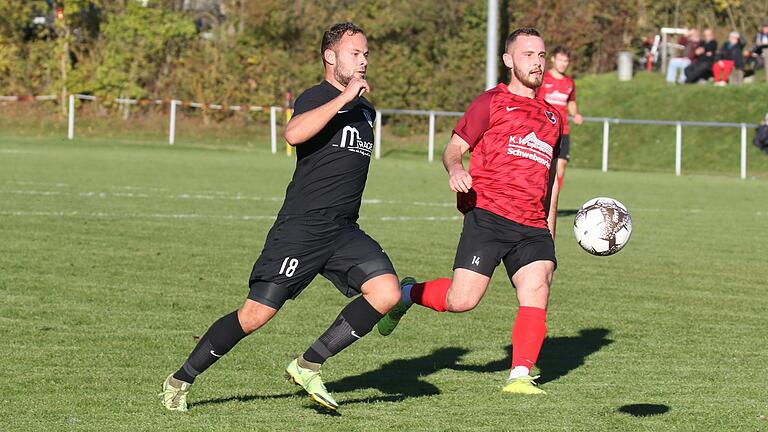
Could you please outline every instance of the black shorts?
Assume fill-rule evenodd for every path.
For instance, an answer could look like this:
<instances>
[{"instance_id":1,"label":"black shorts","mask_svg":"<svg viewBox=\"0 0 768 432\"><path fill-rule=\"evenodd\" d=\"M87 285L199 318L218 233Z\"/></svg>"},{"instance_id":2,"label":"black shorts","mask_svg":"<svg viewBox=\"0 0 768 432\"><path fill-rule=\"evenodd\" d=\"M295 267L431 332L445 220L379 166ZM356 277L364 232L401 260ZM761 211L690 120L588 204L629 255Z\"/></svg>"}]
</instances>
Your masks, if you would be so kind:
<instances>
[{"instance_id":1,"label":"black shorts","mask_svg":"<svg viewBox=\"0 0 768 432\"><path fill-rule=\"evenodd\" d=\"M558 158L560 159L564 159L568 161L570 160L570 140L568 134L562 134L560 142L560 152Z\"/></svg>"},{"instance_id":2,"label":"black shorts","mask_svg":"<svg viewBox=\"0 0 768 432\"><path fill-rule=\"evenodd\" d=\"M465 215L463 227L453 267L467 269L491 277L496 267L503 260L509 279L522 267L533 262L541 260L549 260L557 265L553 240L548 229L532 227L520 224L480 208L474 208Z\"/></svg>"},{"instance_id":3,"label":"black shorts","mask_svg":"<svg viewBox=\"0 0 768 432\"><path fill-rule=\"evenodd\" d=\"M379 244L353 223L341 223L325 216L308 214L304 215L279 215L267 236L262 254L254 264L249 280L250 291L247 298L279 310L286 300L296 298L312 281L316 275L321 274L330 281L344 294L349 297L360 294L362 285L374 277L385 274L396 274L392 263Z\"/></svg>"}]
</instances>

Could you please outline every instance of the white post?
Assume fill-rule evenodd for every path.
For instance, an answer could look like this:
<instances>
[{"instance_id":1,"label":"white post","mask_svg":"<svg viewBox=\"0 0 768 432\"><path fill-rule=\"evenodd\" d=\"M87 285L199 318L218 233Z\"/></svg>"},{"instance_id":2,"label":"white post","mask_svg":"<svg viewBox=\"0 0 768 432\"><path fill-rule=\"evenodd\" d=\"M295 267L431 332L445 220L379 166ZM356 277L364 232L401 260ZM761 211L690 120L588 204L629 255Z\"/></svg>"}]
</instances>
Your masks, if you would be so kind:
<instances>
[{"instance_id":1,"label":"white post","mask_svg":"<svg viewBox=\"0 0 768 432\"><path fill-rule=\"evenodd\" d=\"M276 111L277 107L271 105L270 110L270 118L271 140L271 150L272 154L277 154L277 128Z\"/></svg>"},{"instance_id":2,"label":"white post","mask_svg":"<svg viewBox=\"0 0 768 432\"><path fill-rule=\"evenodd\" d=\"M680 122L677 122L676 127L676 136L675 159L675 172L676 176L681 176L681 168L682 146L682 126Z\"/></svg>"},{"instance_id":3,"label":"white post","mask_svg":"<svg viewBox=\"0 0 768 432\"><path fill-rule=\"evenodd\" d=\"M376 112L374 141L375 151L375 159L380 159L381 147L381 129L382 115L380 111Z\"/></svg>"},{"instance_id":4,"label":"white post","mask_svg":"<svg viewBox=\"0 0 768 432\"><path fill-rule=\"evenodd\" d=\"M431 162L434 160L434 152L435 130L435 113L430 111L429 116L429 126L428 149L428 161Z\"/></svg>"},{"instance_id":5,"label":"white post","mask_svg":"<svg viewBox=\"0 0 768 432\"><path fill-rule=\"evenodd\" d=\"M486 34L487 38L486 47L486 89L490 89L498 84L497 78L498 46L498 21L499 13L498 0L488 0L487 9L488 9Z\"/></svg>"},{"instance_id":6,"label":"white post","mask_svg":"<svg viewBox=\"0 0 768 432\"><path fill-rule=\"evenodd\" d=\"M741 128L741 179L746 179L747 173L747 133L746 124L742 123Z\"/></svg>"},{"instance_id":7,"label":"white post","mask_svg":"<svg viewBox=\"0 0 768 432\"><path fill-rule=\"evenodd\" d=\"M662 75L666 75L667 70L668 66L668 60L667 56L668 50L668 43L667 45L668 39L667 32L662 31L661 50L661 64L660 71Z\"/></svg>"},{"instance_id":8,"label":"white post","mask_svg":"<svg viewBox=\"0 0 768 432\"><path fill-rule=\"evenodd\" d=\"M174 145L175 139L176 115L176 107L178 100L172 99L170 103L170 112L169 135L169 145Z\"/></svg>"},{"instance_id":9,"label":"white post","mask_svg":"<svg viewBox=\"0 0 768 432\"><path fill-rule=\"evenodd\" d=\"M74 130L75 108L75 95L70 93L69 99L68 122L68 139L71 140L74 138Z\"/></svg>"},{"instance_id":10,"label":"white post","mask_svg":"<svg viewBox=\"0 0 768 432\"><path fill-rule=\"evenodd\" d=\"M608 169L608 161L609 139L609 124L608 119L605 119L603 123L603 138L602 161L602 171L607 173Z\"/></svg>"}]
</instances>

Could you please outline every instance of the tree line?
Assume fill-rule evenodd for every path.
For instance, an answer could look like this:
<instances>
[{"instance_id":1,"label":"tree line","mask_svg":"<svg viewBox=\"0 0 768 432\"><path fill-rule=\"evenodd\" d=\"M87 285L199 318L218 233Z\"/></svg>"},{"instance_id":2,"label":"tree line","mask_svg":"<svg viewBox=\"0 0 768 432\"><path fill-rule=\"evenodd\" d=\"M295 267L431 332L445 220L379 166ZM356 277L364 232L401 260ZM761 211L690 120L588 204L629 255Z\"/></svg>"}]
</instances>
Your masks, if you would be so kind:
<instances>
[{"instance_id":1,"label":"tree line","mask_svg":"<svg viewBox=\"0 0 768 432\"><path fill-rule=\"evenodd\" d=\"M222 0L216 1L152 0L82 0L52 1L0 0L0 94L42 94L76 92L99 96L171 98L211 102L261 104L281 103L288 88L296 93L322 79L322 65L318 48L323 31L332 23L351 20L365 29L369 39L371 97L379 106L424 109L462 110L484 87L487 2L483 0L369 0L365 2L342 0ZM520 26L537 26L550 47L561 43L573 49L575 74L605 72L614 69L617 51L636 51L642 39L654 35L661 26L713 27L722 40L729 30L739 30L749 38L768 15L768 2L761 0L676 0L667 2L610 0L500 0L500 42L510 30ZM52 13L59 6L64 16L36 24L33 17Z\"/></svg>"}]
</instances>

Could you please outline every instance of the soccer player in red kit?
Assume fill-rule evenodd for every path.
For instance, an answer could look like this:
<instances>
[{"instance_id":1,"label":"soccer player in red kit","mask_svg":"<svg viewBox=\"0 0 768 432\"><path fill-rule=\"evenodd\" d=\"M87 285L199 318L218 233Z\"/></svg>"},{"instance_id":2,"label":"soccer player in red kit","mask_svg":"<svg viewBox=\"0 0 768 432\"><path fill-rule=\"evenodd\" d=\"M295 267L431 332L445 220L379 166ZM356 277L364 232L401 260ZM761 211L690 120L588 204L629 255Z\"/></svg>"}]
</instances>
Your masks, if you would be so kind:
<instances>
[{"instance_id":1,"label":"soccer player in red kit","mask_svg":"<svg viewBox=\"0 0 768 432\"><path fill-rule=\"evenodd\" d=\"M571 54L569 48L558 46L553 50L551 58L552 68L544 76L542 85L537 89L537 97L545 100L559 110L563 123L563 135L561 139L561 148L559 157L557 161L558 186L561 190L565 171L570 158L570 144L568 115L573 116L573 122L578 125L582 124L583 120L582 116L579 112L576 100L575 84L572 78L564 74L569 66Z\"/></svg>"},{"instance_id":2,"label":"soccer player in red kit","mask_svg":"<svg viewBox=\"0 0 768 432\"><path fill-rule=\"evenodd\" d=\"M544 393L536 384L531 373L546 335L546 311L549 289L556 263L554 245L557 187L555 180L562 121L556 109L541 99L535 98L535 92L542 82L545 60L545 43L536 29L522 27L508 35L503 61L512 72L510 84L502 84L476 97L457 124L443 155L443 163L449 175L449 186L457 193L459 210L465 214L463 229L455 257L453 279L444 278L418 283L412 277L401 281L402 295L400 303L379 321L378 330L383 336L390 334L409 307L415 303L437 311L465 312L474 308L483 297L495 268L503 261L520 303L512 334L512 368L503 392L530 394ZM467 151L471 152L469 172L464 169L462 158Z\"/></svg>"}]
</instances>

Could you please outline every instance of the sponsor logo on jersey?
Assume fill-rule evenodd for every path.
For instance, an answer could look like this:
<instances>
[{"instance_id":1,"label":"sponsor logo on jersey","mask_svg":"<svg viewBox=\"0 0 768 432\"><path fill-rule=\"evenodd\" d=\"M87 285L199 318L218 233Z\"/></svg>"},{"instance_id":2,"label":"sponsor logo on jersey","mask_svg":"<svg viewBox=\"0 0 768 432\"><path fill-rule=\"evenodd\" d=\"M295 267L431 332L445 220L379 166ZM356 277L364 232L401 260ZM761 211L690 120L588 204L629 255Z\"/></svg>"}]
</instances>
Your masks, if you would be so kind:
<instances>
[{"instance_id":1,"label":"sponsor logo on jersey","mask_svg":"<svg viewBox=\"0 0 768 432\"><path fill-rule=\"evenodd\" d=\"M524 136L518 136L516 135L510 136L508 146L508 154L514 156L528 159L543 165L549 170L553 154L553 146L539 139L534 132L531 132Z\"/></svg>"},{"instance_id":2,"label":"sponsor logo on jersey","mask_svg":"<svg viewBox=\"0 0 768 432\"><path fill-rule=\"evenodd\" d=\"M335 146L370 157L372 152L373 146L372 142L365 141L360 138L360 133L357 128L350 126L345 126L342 131L341 140L339 144L332 144Z\"/></svg>"},{"instance_id":3,"label":"sponsor logo on jersey","mask_svg":"<svg viewBox=\"0 0 768 432\"><path fill-rule=\"evenodd\" d=\"M570 95L570 91L567 93L563 93L557 90L546 94L545 97L546 101L553 105L562 106L567 106L568 100Z\"/></svg>"}]
</instances>

